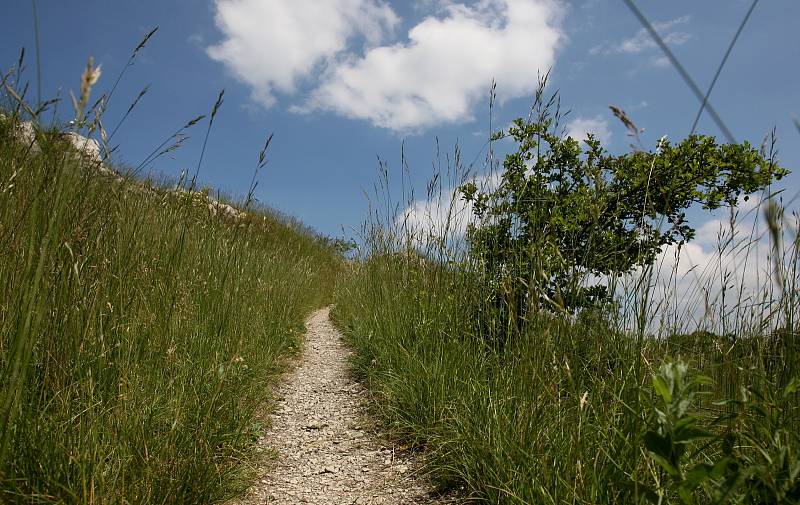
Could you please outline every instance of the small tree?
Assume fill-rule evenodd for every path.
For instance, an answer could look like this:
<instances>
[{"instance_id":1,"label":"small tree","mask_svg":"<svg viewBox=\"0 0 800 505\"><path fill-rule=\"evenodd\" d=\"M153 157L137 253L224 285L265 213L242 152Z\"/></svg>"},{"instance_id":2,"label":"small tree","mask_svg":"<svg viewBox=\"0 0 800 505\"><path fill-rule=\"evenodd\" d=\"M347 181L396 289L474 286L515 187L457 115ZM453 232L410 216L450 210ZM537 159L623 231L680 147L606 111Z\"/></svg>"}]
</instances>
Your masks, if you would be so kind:
<instances>
[{"instance_id":1,"label":"small tree","mask_svg":"<svg viewBox=\"0 0 800 505\"><path fill-rule=\"evenodd\" d=\"M539 92L531 119L517 119L507 131L493 134L493 140L510 137L517 143L517 150L505 158L500 186L481 191L471 182L459 188L464 199L472 204L476 222L468 228L467 238L492 301L517 320L532 309L543 308L573 312L609 298L607 279L629 273L638 266L652 264L664 246L689 241L696 233L687 221L686 210L696 204L707 210L735 204L740 196L755 193L788 173L748 144L718 144L712 136L693 135L675 145L662 138L655 152L636 151L620 156L609 155L593 135L587 135L585 150L577 140L558 135L558 115L548 113L553 100L545 104Z\"/></svg>"}]
</instances>

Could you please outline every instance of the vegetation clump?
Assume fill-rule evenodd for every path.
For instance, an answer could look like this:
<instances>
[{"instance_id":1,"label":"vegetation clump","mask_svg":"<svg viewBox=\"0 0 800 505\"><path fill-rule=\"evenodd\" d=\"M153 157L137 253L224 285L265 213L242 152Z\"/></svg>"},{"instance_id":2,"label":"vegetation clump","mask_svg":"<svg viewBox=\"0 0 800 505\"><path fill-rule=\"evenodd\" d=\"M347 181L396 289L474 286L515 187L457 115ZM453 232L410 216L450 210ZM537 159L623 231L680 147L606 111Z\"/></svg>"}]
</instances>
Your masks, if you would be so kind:
<instances>
[{"instance_id":1,"label":"vegetation clump","mask_svg":"<svg viewBox=\"0 0 800 505\"><path fill-rule=\"evenodd\" d=\"M793 226L775 204L765 202L774 264L763 284L728 307L724 293L734 283L722 264L731 241L723 238L705 285L705 316L696 314L672 291L656 292L659 275L653 262L668 244L679 246L694 237L686 213L734 205L748 195L763 190L787 173L772 157L746 144L720 144L711 137L695 135L674 144L662 139L654 152L639 151L617 156L607 154L595 137L589 136L584 150L577 140L557 135L557 121L547 113L548 103L539 101L534 121L517 120L507 132L518 145L505 159L499 185L482 190L468 181L455 189L470 203L474 217L463 243L425 235L395 219L367 223L362 258L338 287L334 314L356 351L355 368L376 395L376 409L398 436L429 452L429 469L443 487L461 487L469 498L484 503L642 503L665 504L800 503L800 413L797 318L798 244ZM681 323L667 326L654 325L655 316ZM425 261L409 261L422 251ZM745 254L755 247L735 247Z\"/></svg>"},{"instance_id":2,"label":"vegetation clump","mask_svg":"<svg viewBox=\"0 0 800 505\"><path fill-rule=\"evenodd\" d=\"M206 197L112 171L106 159L104 171L62 138L58 127L44 128L38 121L42 113L24 102L26 87L10 72L3 77L3 117L0 121L0 502L51 503L204 503L225 501L248 484L243 478L261 429L262 411L271 384L286 358L296 350L307 311L324 304L331 291L340 256L321 238L266 209L253 208L250 197L240 204L248 210L231 220L217 215ZM84 114L95 78L83 78L75 131L88 136L99 131L105 148L108 137L101 124L106 95ZM33 130L35 142L18 141L23 118ZM175 150L166 142L153 154Z\"/></svg>"},{"instance_id":3,"label":"vegetation clump","mask_svg":"<svg viewBox=\"0 0 800 505\"><path fill-rule=\"evenodd\" d=\"M473 259L481 263L486 288L519 319L533 306L573 312L609 299L607 278L629 273L635 268L652 264L666 245L687 243L696 234L686 217L686 210L697 204L707 211L737 204L740 197L760 192L789 172L745 142L741 144L718 144L712 136L693 135L675 144L662 137L655 152L639 150L618 156L607 154L599 140L589 133L583 149L581 139L560 136L557 130L560 117L549 112L555 96L545 103L540 90L534 106L535 120L517 119L509 129L492 135L494 140L510 137L517 143L517 150L505 158L500 186L481 191L473 181L462 186L459 193L471 204L476 219L470 224L467 237Z\"/></svg>"}]
</instances>

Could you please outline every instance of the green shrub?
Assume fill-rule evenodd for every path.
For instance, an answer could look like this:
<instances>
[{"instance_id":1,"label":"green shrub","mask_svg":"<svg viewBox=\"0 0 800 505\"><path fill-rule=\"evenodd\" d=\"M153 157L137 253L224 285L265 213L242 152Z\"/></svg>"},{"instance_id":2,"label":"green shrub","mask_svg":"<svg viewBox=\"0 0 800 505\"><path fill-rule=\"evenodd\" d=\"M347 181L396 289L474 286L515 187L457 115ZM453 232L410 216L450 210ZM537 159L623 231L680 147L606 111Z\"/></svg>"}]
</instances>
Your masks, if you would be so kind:
<instances>
[{"instance_id":1,"label":"green shrub","mask_svg":"<svg viewBox=\"0 0 800 505\"><path fill-rule=\"evenodd\" d=\"M662 137L655 152L638 151L617 156L607 154L597 139L590 134L583 149L578 139L558 135L559 114L552 115L550 108L558 99L543 100L543 80L532 111L533 120L520 118L510 127L493 135L493 140L509 137L517 144L517 150L505 157L499 186L482 191L471 181L460 187L462 198L471 203L476 220L470 224L467 237L473 261L479 265L485 288L510 319L523 321L528 311L540 308L573 312L609 299L607 282L594 280L624 275L639 267L652 264L664 246L691 241L695 232L686 219L686 210L694 204L713 211L722 205L735 206L739 197L760 191L789 172L748 144L718 144L713 137L693 135L674 145Z\"/></svg>"}]
</instances>

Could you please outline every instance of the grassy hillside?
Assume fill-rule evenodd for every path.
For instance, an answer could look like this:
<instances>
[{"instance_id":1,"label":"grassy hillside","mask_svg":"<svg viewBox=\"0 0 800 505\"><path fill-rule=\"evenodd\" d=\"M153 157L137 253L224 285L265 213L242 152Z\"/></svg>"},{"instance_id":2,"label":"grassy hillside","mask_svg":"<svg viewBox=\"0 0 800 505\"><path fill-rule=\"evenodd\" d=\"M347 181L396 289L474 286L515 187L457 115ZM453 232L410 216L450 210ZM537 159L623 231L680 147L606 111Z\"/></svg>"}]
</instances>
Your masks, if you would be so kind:
<instances>
[{"instance_id":1,"label":"grassy hillside","mask_svg":"<svg viewBox=\"0 0 800 505\"><path fill-rule=\"evenodd\" d=\"M0 406L0 502L128 503L202 503L220 501L231 494L260 428L257 413L267 399L268 387L283 359L297 348L304 315L328 300L339 261L325 241L268 213L255 212L233 219L212 213L203 195L173 192L145 183L101 174L54 131L37 131L35 148L17 141L17 121L0 119Z\"/></svg>"}]
</instances>

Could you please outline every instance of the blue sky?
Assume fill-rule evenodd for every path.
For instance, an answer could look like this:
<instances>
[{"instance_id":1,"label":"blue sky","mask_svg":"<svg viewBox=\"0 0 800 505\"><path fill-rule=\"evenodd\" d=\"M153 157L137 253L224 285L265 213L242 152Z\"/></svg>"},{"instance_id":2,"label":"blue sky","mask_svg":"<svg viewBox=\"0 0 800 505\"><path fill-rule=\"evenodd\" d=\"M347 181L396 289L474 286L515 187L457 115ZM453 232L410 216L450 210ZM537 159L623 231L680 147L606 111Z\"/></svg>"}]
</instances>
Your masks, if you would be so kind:
<instances>
[{"instance_id":1,"label":"blue sky","mask_svg":"<svg viewBox=\"0 0 800 505\"><path fill-rule=\"evenodd\" d=\"M676 140L687 135L699 104L673 68L668 65L621 0L452 0L188 0L119 2L38 0L44 97L75 90L88 56L103 66L97 93L107 90L144 34L158 25L159 31L126 74L109 108L106 124L114 124L143 86L153 86L117 135L119 161L135 165L182 123L210 109L221 87L226 89L225 103L214 127L200 174L201 182L238 196L246 193L260 148L269 132L275 135L256 195L263 202L298 218L323 233L334 236L351 233L367 215L366 192L377 179L378 156L387 161L396 181L400 168L400 151L403 140L412 179L421 193L436 155L436 138L445 153L459 142L465 160L482 159L487 132L489 83L495 78L501 103L493 114L498 126L527 113L538 72L552 68L550 89L559 89L571 131L593 129L605 139L611 152L626 152L630 140L608 109L609 103L623 108L645 132L641 139L650 148L662 134ZM800 114L800 42L796 25L800 15L800 1L774 0L760 2L733 52L712 97L712 103L737 138L758 144L773 127L777 128L781 163L792 169L800 162L800 136L791 123L791 113ZM641 7L701 87L705 89L751 0L660 1L638 0ZM28 78L35 82L33 21L30 1L18 0L4 4L4 29L0 34L0 66L12 67L22 46L28 51ZM197 163L203 131L196 129L185 148L151 167L173 177ZM698 130L713 135L721 134L706 115ZM799 178L793 174L785 184L793 194Z\"/></svg>"}]
</instances>

